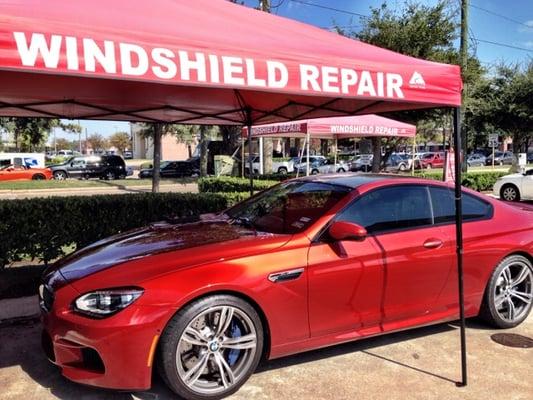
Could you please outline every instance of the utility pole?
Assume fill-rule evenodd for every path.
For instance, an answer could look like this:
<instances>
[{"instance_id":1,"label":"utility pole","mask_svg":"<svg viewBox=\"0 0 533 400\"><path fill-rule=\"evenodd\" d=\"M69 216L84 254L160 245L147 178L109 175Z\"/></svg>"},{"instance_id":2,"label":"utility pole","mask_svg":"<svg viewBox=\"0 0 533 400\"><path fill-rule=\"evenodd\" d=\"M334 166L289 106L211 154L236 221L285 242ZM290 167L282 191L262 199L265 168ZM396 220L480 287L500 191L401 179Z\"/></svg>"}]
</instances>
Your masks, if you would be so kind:
<instances>
[{"instance_id":1,"label":"utility pole","mask_svg":"<svg viewBox=\"0 0 533 400\"><path fill-rule=\"evenodd\" d=\"M269 174L273 172L273 159L272 161L273 153L273 138L265 138L262 140L263 146L260 150L263 154L262 160L263 164L259 169L262 173ZM259 10L269 13L271 12L271 0L259 0Z\"/></svg>"},{"instance_id":2,"label":"utility pole","mask_svg":"<svg viewBox=\"0 0 533 400\"><path fill-rule=\"evenodd\" d=\"M460 55L461 71L463 83L462 102L464 106L464 101L467 90L467 86L465 81L468 59L468 16L469 0L461 0L461 25L460 48ZM465 125L464 107L462 107L461 116L460 120L462 121L461 136L463 156L465 161L467 154L467 141ZM467 172L467 163L463 161L463 172ZM461 155L456 155L457 157Z\"/></svg>"}]
</instances>

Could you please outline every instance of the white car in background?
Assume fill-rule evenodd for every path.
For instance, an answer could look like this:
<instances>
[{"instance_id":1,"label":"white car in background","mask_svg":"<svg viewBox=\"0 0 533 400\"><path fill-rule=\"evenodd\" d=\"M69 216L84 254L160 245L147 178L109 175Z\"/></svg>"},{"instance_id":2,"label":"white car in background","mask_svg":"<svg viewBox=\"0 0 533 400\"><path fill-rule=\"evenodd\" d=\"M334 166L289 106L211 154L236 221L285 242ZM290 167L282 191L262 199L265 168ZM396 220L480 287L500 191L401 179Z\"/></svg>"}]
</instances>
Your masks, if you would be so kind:
<instances>
[{"instance_id":1,"label":"white car in background","mask_svg":"<svg viewBox=\"0 0 533 400\"><path fill-rule=\"evenodd\" d=\"M291 160L284 160L280 161L272 161L272 169L273 173L277 173L283 175L294 172L295 168L294 167L294 162ZM260 160L259 156L254 156L253 161L252 159L253 165L254 174L258 174L260 169ZM247 174L249 167L249 159L246 159L245 170Z\"/></svg>"},{"instance_id":2,"label":"white car in background","mask_svg":"<svg viewBox=\"0 0 533 400\"><path fill-rule=\"evenodd\" d=\"M512 174L501 177L495 184L493 190L493 194L503 200L508 201L533 200L533 169L529 169L523 173Z\"/></svg>"}]
</instances>

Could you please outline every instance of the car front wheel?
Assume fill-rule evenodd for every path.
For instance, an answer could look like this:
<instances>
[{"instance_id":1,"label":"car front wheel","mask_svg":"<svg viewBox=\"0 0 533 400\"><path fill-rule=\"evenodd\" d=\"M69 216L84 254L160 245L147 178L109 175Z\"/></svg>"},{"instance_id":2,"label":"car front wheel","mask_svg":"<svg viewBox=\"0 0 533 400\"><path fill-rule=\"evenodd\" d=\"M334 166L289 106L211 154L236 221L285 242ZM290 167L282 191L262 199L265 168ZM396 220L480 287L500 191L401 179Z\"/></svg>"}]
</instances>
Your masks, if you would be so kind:
<instances>
[{"instance_id":1,"label":"car front wheel","mask_svg":"<svg viewBox=\"0 0 533 400\"><path fill-rule=\"evenodd\" d=\"M502 260L495 269L492 274L486 289L483 302L481 309L480 316L492 325L501 328L510 328L518 325L525 320L530 313L533 301L533 267L531 262L523 256L519 255L512 255Z\"/></svg>"},{"instance_id":2,"label":"car front wheel","mask_svg":"<svg viewBox=\"0 0 533 400\"><path fill-rule=\"evenodd\" d=\"M512 185L506 185L502 187L500 194L500 196L503 200L508 201L519 201L520 199L520 194L516 186Z\"/></svg>"},{"instance_id":3,"label":"car front wheel","mask_svg":"<svg viewBox=\"0 0 533 400\"><path fill-rule=\"evenodd\" d=\"M177 313L168 324L162 336L159 350L158 367L165 382L175 393L188 400L198 400L219 399L235 392L242 386L254 371L262 355L263 345L263 327L258 314L250 304L239 298L227 295L213 295L193 302Z\"/></svg>"},{"instance_id":4,"label":"car front wheel","mask_svg":"<svg viewBox=\"0 0 533 400\"><path fill-rule=\"evenodd\" d=\"M56 180L64 180L68 177L67 176L66 172L62 171L55 171L53 174L53 178Z\"/></svg>"}]
</instances>

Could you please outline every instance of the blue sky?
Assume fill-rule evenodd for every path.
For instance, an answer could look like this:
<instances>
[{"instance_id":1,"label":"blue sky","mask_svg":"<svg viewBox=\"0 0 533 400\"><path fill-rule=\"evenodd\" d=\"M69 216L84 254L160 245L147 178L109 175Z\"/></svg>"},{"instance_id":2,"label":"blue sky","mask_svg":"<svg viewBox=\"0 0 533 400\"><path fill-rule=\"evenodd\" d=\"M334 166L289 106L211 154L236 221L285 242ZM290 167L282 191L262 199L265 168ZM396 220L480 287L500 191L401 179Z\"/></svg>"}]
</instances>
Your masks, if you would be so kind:
<instances>
[{"instance_id":1,"label":"blue sky","mask_svg":"<svg viewBox=\"0 0 533 400\"><path fill-rule=\"evenodd\" d=\"M514 49L482 42L477 43L477 54L480 60L488 65L502 61L509 63L524 62L533 56L533 0L470 0L469 21L472 35L476 39L501 43L524 48L529 51ZM330 27L335 24L343 26L353 24L355 30L360 23L360 18L349 14L312 6L302 3L312 3L364 15L370 15L370 6L377 7L383 4L383 0L300 0L271 0L272 6L281 5L272 11L279 15L321 27ZM405 2L401 0L390 0L386 2L390 8L401 8ZM245 5L253 7L257 6L259 0L245 0ZM459 8L461 0L447 0L452 6ZM437 0L419 0L418 2L430 5L436 4ZM497 16L488 12L502 15Z\"/></svg>"},{"instance_id":2,"label":"blue sky","mask_svg":"<svg viewBox=\"0 0 533 400\"><path fill-rule=\"evenodd\" d=\"M475 52L485 67L489 68L494 65L502 62L509 63L524 63L533 57L533 0L470 0L469 18L471 37L477 39L475 47L470 42L471 50ZM382 0L271 0L272 6L281 5L272 11L278 15L325 28L335 25L344 26L352 25L355 30L360 23L360 18L351 14L311 6L301 2L312 3L364 15L369 15L371 6L376 7L382 5ZM108 136L117 131L124 131L129 132L129 124L124 122L106 121L81 121L82 128L87 128L88 134L99 133ZM392 8L399 8L404 4L404 0L389 0L388 5ZM243 0L246 6L255 7L259 4L259 0ZM521 50L488 43L482 41L495 42L525 49ZM63 137L74 139L74 135L57 132L57 137ZM422 3L432 5L436 4L437 0L418 0ZM459 7L461 0L447 0L455 7Z\"/></svg>"}]
</instances>

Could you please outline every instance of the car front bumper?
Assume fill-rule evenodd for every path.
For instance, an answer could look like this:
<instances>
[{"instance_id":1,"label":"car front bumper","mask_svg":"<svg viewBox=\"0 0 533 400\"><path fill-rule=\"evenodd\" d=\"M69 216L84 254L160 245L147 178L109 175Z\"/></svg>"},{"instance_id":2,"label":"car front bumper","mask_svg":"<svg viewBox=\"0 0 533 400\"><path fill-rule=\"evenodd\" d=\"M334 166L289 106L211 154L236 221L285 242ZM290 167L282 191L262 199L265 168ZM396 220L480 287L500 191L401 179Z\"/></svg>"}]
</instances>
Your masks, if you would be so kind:
<instances>
[{"instance_id":1,"label":"car front bumper","mask_svg":"<svg viewBox=\"0 0 533 400\"><path fill-rule=\"evenodd\" d=\"M144 390L150 388L153 358L157 343L169 311L161 307L140 305L133 304L113 316L103 319L92 319L75 313L69 304L80 295L72 286L66 285L55 293L54 303L50 311L43 310L41 319L44 327L42 338L43 348L49 360L59 367L66 378L78 383L105 388L129 390Z\"/></svg>"}]
</instances>

